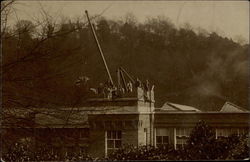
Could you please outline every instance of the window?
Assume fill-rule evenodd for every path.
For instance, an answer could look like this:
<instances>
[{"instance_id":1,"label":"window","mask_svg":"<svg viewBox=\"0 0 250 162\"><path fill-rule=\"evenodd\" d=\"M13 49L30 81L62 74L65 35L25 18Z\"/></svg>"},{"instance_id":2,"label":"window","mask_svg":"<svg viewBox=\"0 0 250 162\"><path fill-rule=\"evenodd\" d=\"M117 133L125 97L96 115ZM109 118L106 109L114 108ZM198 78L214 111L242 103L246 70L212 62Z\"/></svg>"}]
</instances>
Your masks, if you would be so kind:
<instances>
[{"instance_id":1,"label":"window","mask_svg":"<svg viewBox=\"0 0 250 162\"><path fill-rule=\"evenodd\" d=\"M250 133L249 129L245 129L245 133L247 138L249 138L250 134Z\"/></svg>"},{"instance_id":2,"label":"window","mask_svg":"<svg viewBox=\"0 0 250 162\"><path fill-rule=\"evenodd\" d=\"M238 134L244 135L243 134L249 135L248 134L248 133L247 129L240 128L239 130L238 128Z\"/></svg>"},{"instance_id":3,"label":"window","mask_svg":"<svg viewBox=\"0 0 250 162\"><path fill-rule=\"evenodd\" d=\"M230 135L231 131L230 129L226 128L218 128L220 129L216 129L217 138L221 138L228 137Z\"/></svg>"},{"instance_id":4,"label":"window","mask_svg":"<svg viewBox=\"0 0 250 162\"><path fill-rule=\"evenodd\" d=\"M162 146L166 145L165 146L169 144L169 130L166 128L157 128L156 131L156 146L158 147L164 145Z\"/></svg>"},{"instance_id":5,"label":"window","mask_svg":"<svg viewBox=\"0 0 250 162\"><path fill-rule=\"evenodd\" d=\"M183 137L189 137L192 129L190 128L177 128L176 131L176 136Z\"/></svg>"},{"instance_id":6,"label":"window","mask_svg":"<svg viewBox=\"0 0 250 162\"><path fill-rule=\"evenodd\" d=\"M108 154L116 150L121 147L122 143L121 139L122 137L122 132L120 131L107 131L107 148Z\"/></svg>"},{"instance_id":7,"label":"window","mask_svg":"<svg viewBox=\"0 0 250 162\"><path fill-rule=\"evenodd\" d=\"M233 134L237 135L239 135L237 136L242 135L246 133L246 130L242 128L217 128L216 131L216 137L219 138L224 138L229 136Z\"/></svg>"},{"instance_id":8,"label":"window","mask_svg":"<svg viewBox=\"0 0 250 162\"><path fill-rule=\"evenodd\" d=\"M178 137L176 140L176 148L178 149L182 149L187 142L187 138L183 138L182 136L182 138Z\"/></svg>"},{"instance_id":9,"label":"window","mask_svg":"<svg viewBox=\"0 0 250 162\"><path fill-rule=\"evenodd\" d=\"M238 135L239 135L239 129L235 128L232 128L231 130L231 134Z\"/></svg>"},{"instance_id":10,"label":"window","mask_svg":"<svg viewBox=\"0 0 250 162\"><path fill-rule=\"evenodd\" d=\"M177 128L176 131L176 148L179 149L183 148L184 146L187 142L187 140L189 137L192 129L190 128Z\"/></svg>"}]
</instances>

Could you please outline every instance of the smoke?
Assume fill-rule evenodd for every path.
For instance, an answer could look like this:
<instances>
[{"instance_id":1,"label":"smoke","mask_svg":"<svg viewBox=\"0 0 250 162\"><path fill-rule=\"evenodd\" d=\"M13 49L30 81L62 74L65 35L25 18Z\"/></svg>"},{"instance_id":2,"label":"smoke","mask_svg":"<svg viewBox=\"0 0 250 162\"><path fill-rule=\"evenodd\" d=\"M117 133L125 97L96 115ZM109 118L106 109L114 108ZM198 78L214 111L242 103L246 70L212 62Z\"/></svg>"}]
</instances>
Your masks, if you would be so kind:
<instances>
[{"instance_id":1,"label":"smoke","mask_svg":"<svg viewBox=\"0 0 250 162\"><path fill-rule=\"evenodd\" d=\"M216 53L212 54L210 58L208 58L206 70L200 74L195 76L193 79L194 85L191 91L188 91L192 94L200 96L209 97L215 97L223 100L227 100L227 97L223 95L225 94L223 92L225 87L229 88L230 90L230 84L237 78L242 78L243 80L247 79L248 75L248 67L249 63L248 60L244 60L246 53L242 52L242 50L234 50L234 51L227 53Z\"/></svg>"},{"instance_id":2,"label":"smoke","mask_svg":"<svg viewBox=\"0 0 250 162\"><path fill-rule=\"evenodd\" d=\"M248 70L249 65L249 61L247 60L243 61L242 61L236 64L234 64L234 67L235 73L239 74L241 76L248 76L249 72L249 68Z\"/></svg>"}]
</instances>

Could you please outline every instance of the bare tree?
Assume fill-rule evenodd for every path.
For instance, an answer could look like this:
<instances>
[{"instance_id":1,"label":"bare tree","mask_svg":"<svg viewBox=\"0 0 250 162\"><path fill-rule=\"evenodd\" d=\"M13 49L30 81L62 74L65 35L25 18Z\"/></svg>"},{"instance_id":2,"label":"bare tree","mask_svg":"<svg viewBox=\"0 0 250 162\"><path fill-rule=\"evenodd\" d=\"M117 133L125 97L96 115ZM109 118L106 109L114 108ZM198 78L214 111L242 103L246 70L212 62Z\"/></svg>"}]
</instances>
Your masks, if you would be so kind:
<instances>
[{"instance_id":1,"label":"bare tree","mask_svg":"<svg viewBox=\"0 0 250 162\"><path fill-rule=\"evenodd\" d=\"M12 5L13 5L15 1L13 0L7 0L9 1L5 0L7 1L2 1L1 4L1 37L3 37L6 30L7 29L8 17L11 13L13 9L12 10Z\"/></svg>"},{"instance_id":2,"label":"bare tree","mask_svg":"<svg viewBox=\"0 0 250 162\"><path fill-rule=\"evenodd\" d=\"M76 111L78 102L82 98L78 98L69 105L43 97L53 93L49 88L34 87L33 84L39 82L42 86L46 81L57 79L64 76L67 71L72 65L82 63L80 62L71 62L64 66L58 68L52 73L47 73L46 68L46 62L61 59L65 60L71 55L65 55L66 52L74 51L76 47L70 47L59 49L55 49L53 43L69 35L86 27L87 21L80 23L80 19L73 23L69 23L71 26L65 30L61 30L63 24L57 23L57 18L50 15L42 5L40 5L40 13L41 17L34 17L33 21L21 20L17 19L16 26L9 30L7 30L8 24L8 19L10 14L15 12L13 5L15 1L4 1L1 5L1 27L1 39L3 46L1 79L3 84L2 99L1 124L1 128L9 131L1 131L1 137L7 137L11 139L16 139L16 135L21 135L20 132L10 132L11 128L21 130L28 136L33 136L37 133L32 128L49 128L45 120L51 121L49 119L61 121L64 127L75 122L84 126L87 124L85 116ZM3 146L14 144L12 140L4 140L4 144L1 138L2 151L7 149ZM9 42L7 41L15 42L10 47L6 46ZM92 19L100 17L104 12L91 18ZM42 65L45 70L43 71L37 71ZM36 138L46 144L46 140ZM78 85L77 89L85 85ZM62 108L66 108L68 111L63 110ZM40 121L35 119L40 117ZM75 85L72 81L72 87ZM24 74L26 71L29 75ZM45 108L40 107L42 104Z\"/></svg>"}]
</instances>

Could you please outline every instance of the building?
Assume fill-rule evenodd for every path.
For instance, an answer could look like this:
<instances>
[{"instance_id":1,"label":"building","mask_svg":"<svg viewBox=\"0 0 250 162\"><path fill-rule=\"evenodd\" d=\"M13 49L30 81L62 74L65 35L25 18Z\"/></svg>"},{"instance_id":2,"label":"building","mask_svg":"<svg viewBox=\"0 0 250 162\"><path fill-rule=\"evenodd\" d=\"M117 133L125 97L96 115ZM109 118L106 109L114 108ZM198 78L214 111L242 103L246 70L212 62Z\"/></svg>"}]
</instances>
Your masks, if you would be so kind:
<instances>
[{"instance_id":1,"label":"building","mask_svg":"<svg viewBox=\"0 0 250 162\"><path fill-rule=\"evenodd\" d=\"M186 143L192 129L200 119L204 121L215 129L216 134L216 138L227 137L232 134L240 134L249 133L249 112L241 108L228 102L225 103L220 112L203 112L195 108L183 105L168 103L165 104L162 108L155 111L154 116L155 119L154 124L154 128L156 132L155 135L155 145L164 144L172 144L176 148L183 147ZM237 108L237 112L235 111Z\"/></svg>"},{"instance_id":2,"label":"building","mask_svg":"<svg viewBox=\"0 0 250 162\"><path fill-rule=\"evenodd\" d=\"M216 130L216 138L222 137L226 137L234 133L238 134L249 133L249 111L246 110L228 102L227 101L220 111L216 112L203 112L196 108L189 106L166 102L161 108L155 108L154 103L153 90L147 96L143 95L143 91L139 88L137 90L137 95L129 98L119 98L111 101L103 99L100 100L96 99L91 100L92 105L106 111L102 111L94 112L88 115L88 119L90 124L90 153L96 156L102 156L107 155L112 151L118 149L123 144L133 144L134 146L145 145L152 145L156 146L163 145L172 145L176 149L184 146L188 138L193 127L201 120L205 121Z\"/></svg>"},{"instance_id":3,"label":"building","mask_svg":"<svg viewBox=\"0 0 250 162\"><path fill-rule=\"evenodd\" d=\"M51 109L41 109L34 111L22 113L19 110L18 114L25 114L29 119L29 123L34 123L26 126L33 134L29 136L24 133L22 139L29 137L35 146L41 146L45 148L44 142L48 145L51 152L55 152L59 154L69 154L77 152L87 152L94 157L102 157L106 156L111 152L116 150L122 146L128 144L136 146L145 145L152 145L156 146L163 145L171 145L176 149L183 147L187 140L193 127L196 125L199 120L203 120L216 129L216 138L229 136L230 134L237 133L235 134L249 133L249 111L239 107L227 101L220 111L207 112L203 112L196 108L189 106L167 102L160 108L154 108L154 91L152 87L146 91L139 87L135 87L131 93L126 93L122 96L114 98L97 96L88 100L83 107L65 108ZM5 125L6 130L13 130L10 126ZM15 131L21 132L23 129L16 127Z\"/></svg>"}]
</instances>

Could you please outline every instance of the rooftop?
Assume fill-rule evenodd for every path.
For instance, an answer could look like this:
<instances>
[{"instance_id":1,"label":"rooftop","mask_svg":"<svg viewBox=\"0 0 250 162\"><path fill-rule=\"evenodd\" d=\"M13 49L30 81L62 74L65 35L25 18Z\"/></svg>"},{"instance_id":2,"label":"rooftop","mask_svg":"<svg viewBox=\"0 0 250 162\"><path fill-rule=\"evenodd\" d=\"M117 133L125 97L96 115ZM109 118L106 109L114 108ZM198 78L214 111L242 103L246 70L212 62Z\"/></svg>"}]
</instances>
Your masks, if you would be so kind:
<instances>
[{"instance_id":1,"label":"rooftop","mask_svg":"<svg viewBox=\"0 0 250 162\"><path fill-rule=\"evenodd\" d=\"M176 104L174 103L167 102L160 108L154 110L159 111L186 111L184 112L189 111L200 112L200 110L194 107L189 106L185 105Z\"/></svg>"},{"instance_id":2,"label":"rooftop","mask_svg":"<svg viewBox=\"0 0 250 162\"><path fill-rule=\"evenodd\" d=\"M155 108L155 111L158 112L190 112L200 112L202 111L194 107L190 106L177 104L169 102L167 102L160 108ZM230 102L225 102L225 103L219 111L211 111L209 112L225 113L223 112L227 113L240 112L238 113L245 112L249 112L249 111L245 109Z\"/></svg>"},{"instance_id":3,"label":"rooftop","mask_svg":"<svg viewBox=\"0 0 250 162\"><path fill-rule=\"evenodd\" d=\"M226 102L221 109L220 112L246 112L249 111L236 105L230 102Z\"/></svg>"}]
</instances>

